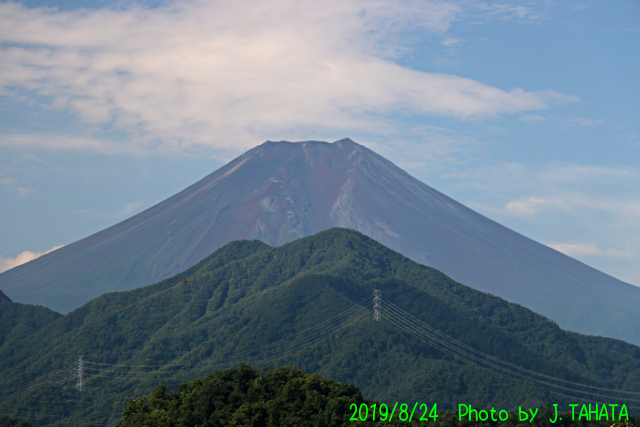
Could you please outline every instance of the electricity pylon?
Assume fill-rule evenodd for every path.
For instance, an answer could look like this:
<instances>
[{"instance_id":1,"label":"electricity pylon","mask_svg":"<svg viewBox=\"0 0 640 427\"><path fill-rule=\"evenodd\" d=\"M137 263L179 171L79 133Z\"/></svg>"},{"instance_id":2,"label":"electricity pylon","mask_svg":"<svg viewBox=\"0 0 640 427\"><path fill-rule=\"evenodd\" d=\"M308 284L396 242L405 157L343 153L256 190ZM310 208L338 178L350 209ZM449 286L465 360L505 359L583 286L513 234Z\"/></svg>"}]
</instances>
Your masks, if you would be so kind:
<instances>
[{"instance_id":1,"label":"electricity pylon","mask_svg":"<svg viewBox=\"0 0 640 427\"><path fill-rule=\"evenodd\" d=\"M84 391L85 389L83 379L83 363L82 356L79 357L78 366L77 376L76 389L79 391Z\"/></svg>"},{"instance_id":2,"label":"electricity pylon","mask_svg":"<svg viewBox=\"0 0 640 427\"><path fill-rule=\"evenodd\" d=\"M381 291L379 290L374 290L373 292L374 296L373 301L373 306L374 318L373 316L374 321L378 322L380 321L381 299Z\"/></svg>"}]
</instances>

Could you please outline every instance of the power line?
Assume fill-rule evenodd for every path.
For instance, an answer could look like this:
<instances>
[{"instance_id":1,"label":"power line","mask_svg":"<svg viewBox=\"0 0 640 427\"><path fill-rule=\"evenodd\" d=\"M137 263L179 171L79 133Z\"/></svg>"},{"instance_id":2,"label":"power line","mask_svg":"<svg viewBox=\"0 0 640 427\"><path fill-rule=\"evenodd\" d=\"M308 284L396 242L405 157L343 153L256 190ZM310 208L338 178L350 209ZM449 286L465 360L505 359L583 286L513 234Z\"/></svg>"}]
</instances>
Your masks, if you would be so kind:
<instances>
[{"instance_id":1,"label":"power line","mask_svg":"<svg viewBox=\"0 0 640 427\"><path fill-rule=\"evenodd\" d=\"M372 297L366 297L347 309L340 312L334 316L310 327L279 340L262 345L255 345L250 349L223 357L224 361L220 360L216 363L198 364L144 365L123 364L98 362L82 359L83 370L83 379L86 383L87 373L89 378L105 378L156 381L162 381L183 373L191 372L193 368L205 369L209 370L216 366L228 365L242 359L259 360L264 363L296 353L320 341L339 329L364 318L368 312L364 307L364 303ZM77 369L80 361L75 364Z\"/></svg>"},{"instance_id":2,"label":"power line","mask_svg":"<svg viewBox=\"0 0 640 427\"><path fill-rule=\"evenodd\" d=\"M308 328L290 335L284 338L261 345L257 345L238 353L227 354L214 363L155 365L140 365L97 362L85 360L80 356L78 360L60 369L31 380L16 385L0 394L0 399L5 401L13 398L32 388L51 382L63 383L75 378L77 391L85 390L85 380L94 378L99 379L160 381L183 374L192 373L194 368L201 369L210 369L215 366L229 365L240 359L261 361L265 363L291 355L319 342L338 330L364 319L370 315L371 304L365 308L364 303L373 299L367 297L343 311ZM382 299L380 290L374 290L373 303L373 320L379 322L383 317L382 303L385 302L385 317L392 325L444 353L467 364L528 380L544 386L576 393L613 399L612 396L565 387L555 383L560 383L604 392L639 396L639 392L611 389L583 384L544 374L519 366L478 350L443 333L417 318L390 301ZM589 400L563 394L550 389L552 393L587 401ZM637 399L614 397L624 401L640 402ZM61 415L48 414L57 417Z\"/></svg>"},{"instance_id":3,"label":"power line","mask_svg":"<svg viewBox=\"0 0 640 427\"><path fill-rule=\"evenodd\" d=\"M389 317L390 322L399 328L441 351L444 353L449 355L466 363L482 368L490 370L488 367L481 364L476 360L466 358L467 354L463 356L447 349L439 346L431 340L425 338L414 330L404 325L397 323L393 317ZM532 377L512 372L498 365L484 361L488 365L504 373L535 382L539 384L558 388L563 390L595 396L610 398L627 401L640 402L640 400L626 398L614 397L608 395L604 395L592 392L587 392L557 385L546 381L542 381Z\"/></svg>"},{"instance_id":4,"label":"power line","mask_svg":"<svg viewBox=\"0 0 640 427\"><path fill-rule=\"evenodd\" d=\"M71 370L75 369L76 363L78 362L74 362L70 364L69 364L58 370L49 373L37 378L33 380L26 381L13 386L10 389L26 386L28 386L33 383L39 381L40 378L43 378L48 376L53 375L59 372Z\"/></svg>"},{"instance_id":5,"label":"power line","mask_svg":"<svg viewBox=\"0 0 640 427\"><path fill-rule=\"evenodd\" d=\"M387 301L390 306L413 321L419 326L439 336L455 345L457 345L475 353L483 357L506 365L512 368L520 370L524 372L568 384L599 390L640 396L640 392L626 391L588 385L567 380L561 378L540 373L503 360L489 354L485 353L455 339L443 333L418 319L391 302Z\"/></svg>"},{"instance_id":6,"label":"power line","mask_svg":"<svg viewBox=\"0 0 640 427\"><path fill-rule=\"evenodd\" d=\"M232 363L236 360L248 358L265 362L290 355L318 342L337 330L362 319L367 315L368 311L360 305L371 297L368 297L333 317L311 327L280 340L264 345L256 345L252 349L225 357L225 361L207 365L213 366ZM129 374L135 375L146 374L150 375L171 373L164 371L141 372L137 370L133 371L122 371L92 367L86 367L91 371L97 371L99 375L105 374L114 375L121 375L123 379L129 378L150 379L165 379L166 375L162 378L146 377L142 378L129 376ZM207 367L202 365L123 365L84 361L86 364L102 366L119 369L123 368L127 369L131 368L136 369L158 367L162 369L166 367L171 368L182 366L196 367L194 366ZM171 372L175 375L181 371Z\"/></svg>"},{"instance_id":7,"label":"power line","mask_svg":"<svg viewBox=\"0 0 640 427\"><path fill-rule=\"evenodd\" d=\"M77 361L58 370L49 373L30 381L24 382L4 390L0 397L1 400L5 401L23 393L32 388L48 383L61 383L67 381L75 376L76 367Z\"/></svg>"},{"instance_id":8,"label":"power line","mask_svg":"<svg viewBox=\"0 0 640 427\"><path fill-rule=\"evenodd\" d=\"M612 393L621 393L637 395L640 393L597 387L570 381L533 371L505 361L485 353L452 338L421 321L387 300L389 317L389 321L397 327L429 344L440 351L464 362L487 369L488 366L508 374L535 382L539 384L588 395L612 398L612 396L595 393L591 391L583 391L565 387L530 376L537 375L555 381L592 389L603 390ZM640 401L626 397L615 397L615 399L638 402ZM499 364L505 365L510 368L526 372L527 376L520 372L514 372Z\"/></svg>"},{"instance_id":9,"label":"power line","mask_svg":"<svg viewBox=\"0 0 640 427\"><path fill-rule=\"evenodd\" d=\"M364 302L371 299L371 297L366 297L347 309L339 313L334 316L304 330L297 332L282 339L268 343L264 345L254 345L251 349L238 353L233 353L223 358L228 359L230 358L235 359L251 355L274 351L276 346L281 344L298 341L299 343L313 339L314 335L322 334L328 330L335 328L338 325L346 318L357 312L362 311ZM161 365L144 365L114 364L90 361L84 360L85 364L106 366L122 368L130 368L134 369L147 368L175 369L182 368L200 366L199 364L183 364Z\"/></svg>"}]
</instances>

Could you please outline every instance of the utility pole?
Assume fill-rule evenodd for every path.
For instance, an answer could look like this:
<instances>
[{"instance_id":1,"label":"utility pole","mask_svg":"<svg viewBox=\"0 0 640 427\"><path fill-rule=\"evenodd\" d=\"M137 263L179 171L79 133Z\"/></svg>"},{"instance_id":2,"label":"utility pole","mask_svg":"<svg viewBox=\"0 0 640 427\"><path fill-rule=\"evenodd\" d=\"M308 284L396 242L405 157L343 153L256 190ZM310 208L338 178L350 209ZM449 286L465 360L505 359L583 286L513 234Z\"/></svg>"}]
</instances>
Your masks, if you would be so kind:
<instances>
[{"instance_id":1,"label":"utility pole","mask_svg":"<svg viewBox=\"0 0 640 427\"><path fill-rule=\"evenodd\" d=\"M374 321L378 322L380 321L381 299L381 291L379 290L374 290L373 292L374 296L373 301L373 306L374 318L373 316Z\"/></svg>"},{"instance_id":2,"label":"utility pole","mask_svg":"<svg viewBox=\"0 0 640 427\"><path fill-rule=\"evenodd\" d=\"M83 379L83 363L82 356L79 356L78 367L77 377L76 388L79 391L84 391L85 389Z\"/></svg>"}]
</instances>

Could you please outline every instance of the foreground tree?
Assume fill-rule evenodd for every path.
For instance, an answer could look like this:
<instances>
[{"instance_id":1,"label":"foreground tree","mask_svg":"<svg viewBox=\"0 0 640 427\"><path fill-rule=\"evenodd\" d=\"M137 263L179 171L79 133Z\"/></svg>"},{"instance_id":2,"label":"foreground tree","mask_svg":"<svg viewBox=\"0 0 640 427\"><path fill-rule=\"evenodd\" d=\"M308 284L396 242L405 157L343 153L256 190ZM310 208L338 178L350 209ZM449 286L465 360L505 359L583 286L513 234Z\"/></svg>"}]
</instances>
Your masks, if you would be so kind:
<instances>
[{"instance_id":1,"label":"foreground tree","mask_svg":"<svg viewBox=\"0 0 640 427\"><path fill-rule=\"evenodd\" d=\"M209 374L204 380L196 380L180 385L176 392L167 392L164 385L159 386L148 395L128 402L123 411L123 419L119 427L136 426L300 426L339 426L351 424L349 420L353 413L349 405L367 403L356 387L324 378L317 374L307 374L297 368L289 367L260 371L241 364L238 369L230 369Z\"/></svg>"}]
</instances>

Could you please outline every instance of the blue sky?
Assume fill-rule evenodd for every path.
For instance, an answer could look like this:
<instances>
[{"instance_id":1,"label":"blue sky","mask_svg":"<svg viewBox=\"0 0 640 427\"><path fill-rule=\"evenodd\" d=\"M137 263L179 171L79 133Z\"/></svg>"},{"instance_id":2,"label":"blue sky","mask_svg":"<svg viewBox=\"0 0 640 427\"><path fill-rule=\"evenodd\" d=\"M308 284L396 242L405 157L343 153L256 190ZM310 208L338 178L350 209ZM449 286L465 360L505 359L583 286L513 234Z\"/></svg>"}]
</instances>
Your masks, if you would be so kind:
<instances>
[{"instance_id":1,"label":"blue sky","mask_svg":"<svg viewBox=\"0 0 640 427\"><path fill-rule=\"evenodd\" d=\"M114 2L74 1L0 2L0 271L89 235L141 211L188 186L246 150L267 140L336 140L347 136L387 157L424 182L506 226L632 284L640 283L640 1L428 1L328 0L324 2L281 0Z\"/></svg>"}]
</instances>

